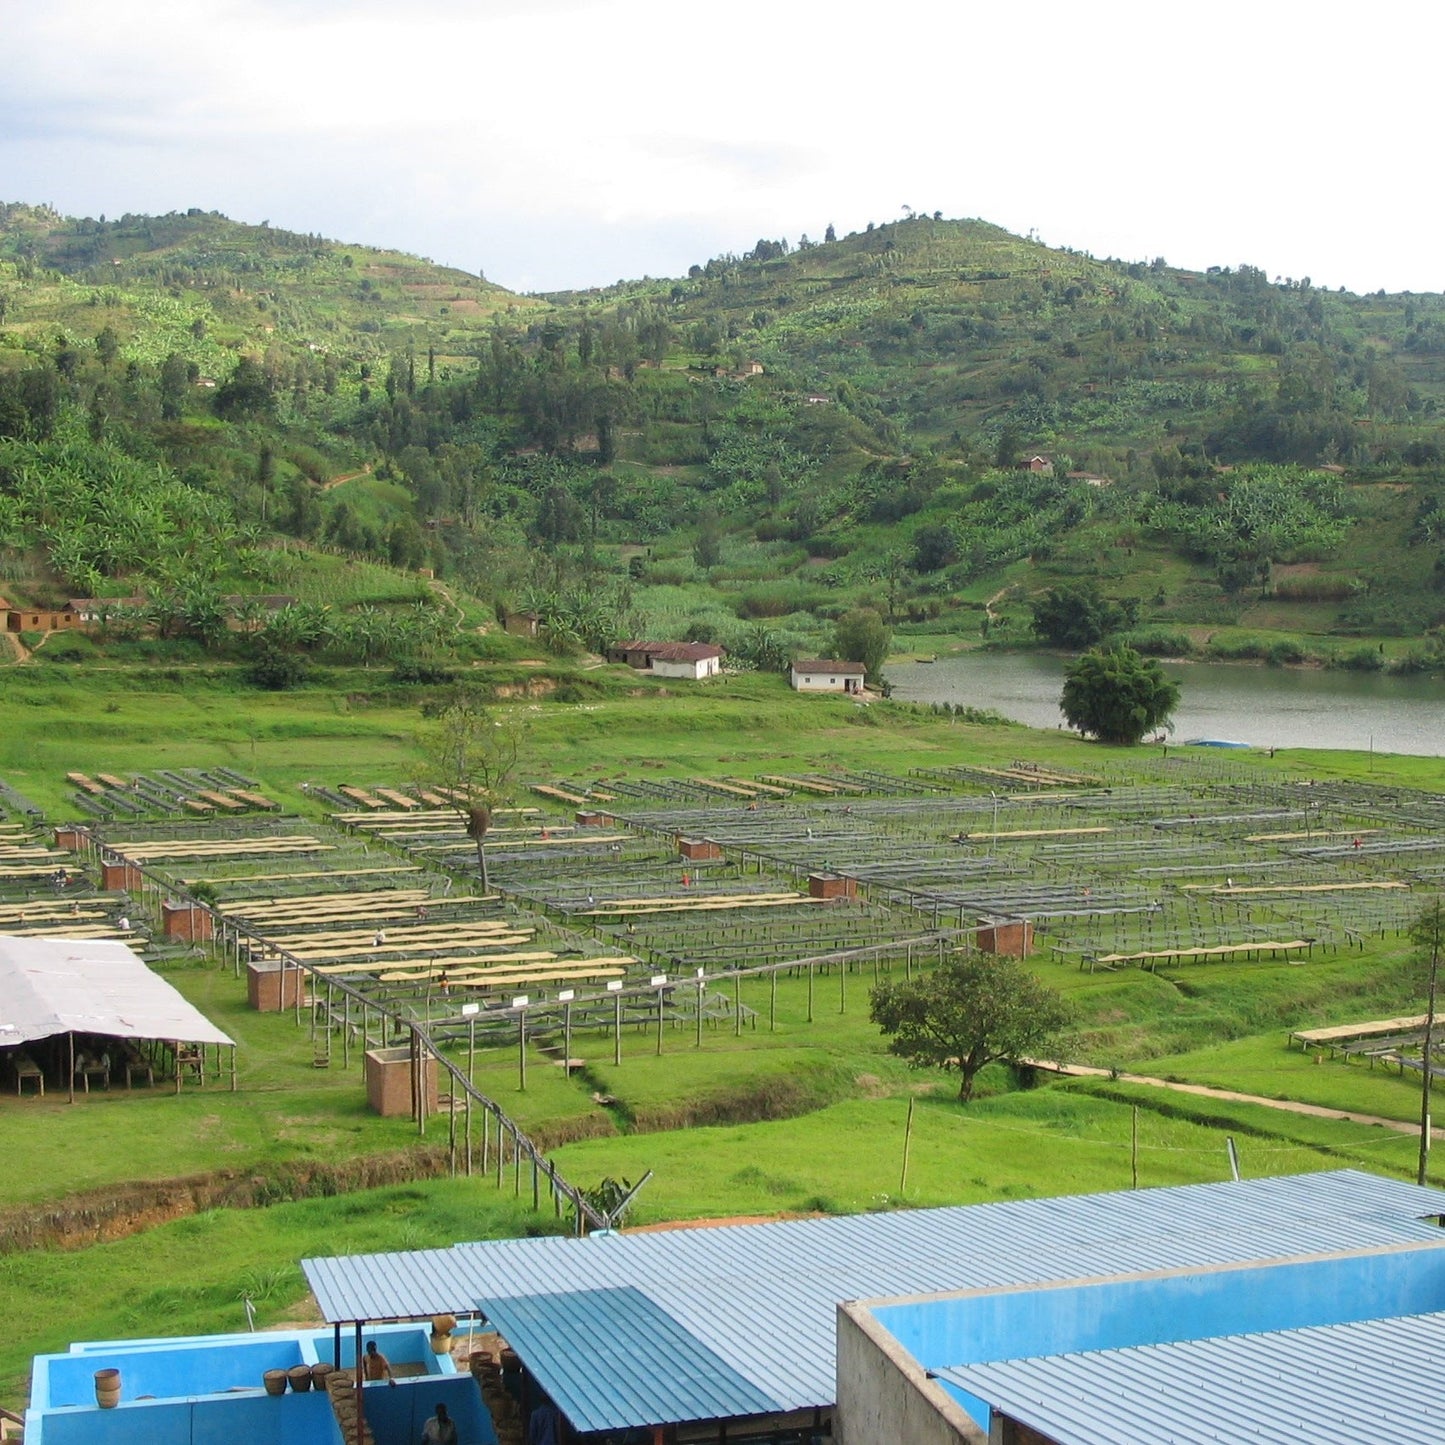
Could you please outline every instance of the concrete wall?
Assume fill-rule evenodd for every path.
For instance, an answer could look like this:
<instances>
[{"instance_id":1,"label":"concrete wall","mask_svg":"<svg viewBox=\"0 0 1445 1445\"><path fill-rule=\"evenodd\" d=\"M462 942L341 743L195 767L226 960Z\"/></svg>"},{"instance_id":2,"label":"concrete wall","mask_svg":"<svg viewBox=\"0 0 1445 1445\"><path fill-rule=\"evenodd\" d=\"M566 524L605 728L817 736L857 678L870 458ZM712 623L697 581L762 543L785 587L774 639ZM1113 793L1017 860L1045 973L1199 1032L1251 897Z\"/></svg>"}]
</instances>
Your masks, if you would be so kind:
<instances>
[{"instance_id":1,"label":"concrete wall","mask_svg":"<svg viewBox=\"0 0 1445 1445\"><path fill-rule=\"evenodd\" d=\"M836 1445L970 1445L987 1445L988 1436L950 1396L908 1355L863 1305L848 1301L839 1306L837 1318L837 1402L832 1419Z\"/></svg>"},{"instance_id":2,"label":"concrete wall","mask_svg":"<svg viewBox=\"0 0 1445 1445\"><path fill-rule=\"evenodd\" d=\"M927 1370L1029 1356L1051 1355L1343 1323L1387 1316L1431 1312L1445 1308L1445 1243L1388 1247L1356 1253L977 1291L870 1305L874 1320L895 1339L908 1358ZM951 1386L946 1388L980 1423L988 1418L987 1405Z\"/></svg>"},{"instance_id":3,"label":"concrete wall","mask_svg":"<svg viewBox=\"0 0 1445 1445\"><path fill-rule=\"evenodd\" d=\"M864 682L863 675L854 674L801 673L794 671L789 676L794 690L842 693L851 690L861 690Z\"/></svg>"},{"instance_id":4,"label":"concrete wall","mask_svg":"<svg viewBox=\"0 0 1445 1445\"><path fill-rule=\"evenodd\" d=\"M341 1437L327 1396L311 1392L301 1395L288 1392L285 1396L241 1395L201 1400L138 1402L102 1412L94 1410L52 1413L27 1424L25 1439L37 1445L235 1445L242 1440L248 1445L341 1445Z\"/></svg>"}]
</instances>

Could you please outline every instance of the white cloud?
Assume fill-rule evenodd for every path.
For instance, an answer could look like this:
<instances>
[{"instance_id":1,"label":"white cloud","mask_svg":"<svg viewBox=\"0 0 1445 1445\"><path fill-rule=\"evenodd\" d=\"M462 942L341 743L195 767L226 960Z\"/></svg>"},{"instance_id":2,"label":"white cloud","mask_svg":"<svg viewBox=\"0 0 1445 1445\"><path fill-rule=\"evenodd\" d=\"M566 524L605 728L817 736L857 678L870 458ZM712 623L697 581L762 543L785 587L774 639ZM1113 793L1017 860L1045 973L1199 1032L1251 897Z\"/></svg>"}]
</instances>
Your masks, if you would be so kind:
<instances>
[{"instance_id":1,"label":"white cloud","mask_svg":"<svg viewBox=\"0 0 1445 1445\"><path fill-rule=\"evenodd\" d=\"M8 199L49 200L75 213L203 207L430 255L520 287L596 284L627 274L666 274L764 236L819 234L830 219L844 230L897 215L903 205L989 219L1083 249L1201 265L1251 261L1269 270L1364 289L1445 287L1433 242L1441 210L1428 167L1433 103L1422 70L1440 33L1439 16L1386 0L1339 32L1316 9L1228 0L1202 11L1115 0L1089 7L1049 0L1025 8L911 0L880 6L687 7L655 0L258 0L200 6L161 0L54 0L6 16L6 84L0 98L0 185ZM1395 41L1388 64L1368 52L1375 34Z\"/></svg>"}]
</instances>

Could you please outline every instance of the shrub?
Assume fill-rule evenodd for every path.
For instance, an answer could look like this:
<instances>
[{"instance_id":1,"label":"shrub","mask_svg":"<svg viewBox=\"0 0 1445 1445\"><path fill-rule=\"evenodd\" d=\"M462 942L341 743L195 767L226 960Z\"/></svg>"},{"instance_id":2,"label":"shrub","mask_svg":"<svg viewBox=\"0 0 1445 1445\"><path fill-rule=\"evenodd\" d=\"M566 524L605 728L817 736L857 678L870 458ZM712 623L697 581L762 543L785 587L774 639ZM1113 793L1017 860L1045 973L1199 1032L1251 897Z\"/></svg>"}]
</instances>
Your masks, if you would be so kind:
<instances>
[{"instance_id":1,"label":"shrub","mask_svg":"<svg viewBox=\"0 0 1445 1445\"><path fill-rule=\"evenodd\" d=\"M1346 670L1365 672L1378 672L1384 668L1385 662L1382 652L1376 647L1365 646L1353 650L1336 659L1335 665Z\"/></svg>"}]
</instances>

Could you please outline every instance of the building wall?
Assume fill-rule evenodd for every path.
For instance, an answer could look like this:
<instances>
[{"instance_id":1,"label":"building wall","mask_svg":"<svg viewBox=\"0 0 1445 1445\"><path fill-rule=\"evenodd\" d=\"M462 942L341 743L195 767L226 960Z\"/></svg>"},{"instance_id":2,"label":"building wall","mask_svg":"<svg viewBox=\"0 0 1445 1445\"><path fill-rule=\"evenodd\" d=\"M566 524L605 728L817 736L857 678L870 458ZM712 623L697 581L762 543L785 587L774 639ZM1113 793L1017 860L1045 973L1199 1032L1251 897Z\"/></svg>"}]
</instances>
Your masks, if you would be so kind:
<instances>
[{"instance_id":1,"label":"building wall","mask_svg":"<svg viewBox=\"0 0 1445 1445\"><path fill-rule=\"evenodd\" d=\"M715 658L702 659L697 662L672 662L654 658L650 669L659 676L697 680L717 674L719 668L719 659Z\"/></svg>"},{"instance_id":2,"label":"building wall","mask_svg":"<svg viewBox=\"0 0 1445 1445\"><path fill-rule=\"evenodd\" d=\"M795 690L806 691L844 692L848 686L850 675L844 674L831 674L801 673L793 672L792 683ZM859 688L862 684L862 678L852 674Z\"/></svg>"},{"instance_id":3,"label":"building wall","mask_svg":"<svg viewBox=\"0 0 1445 1445\"><path fill-rule=\"evenodd\" d=\"M1098 1280L966 1292L870 1306L878 1325L897 1341L904 1358L933 1369L1013 1358L1122 1348L1200 1338L1338 1324L1383 1316L1433 1312L1445 1307L1445 1247L1445 1243L1393 1246L1365 1253L1131 1275Z\"/></svg>"},{"instance_id":4,"label":"building wall","mask_svg":"<svg viewBox=\"0 0 1445 1445\"><path fill-rule=\"evenodd\" d=\"M905 1445L988 1445L988 1435L970 1419L966 1411L933 1381L873 1317L865 1306L846 1302L837 1309L837 1401L832 1422L836 1445L883 1445L884 1441Z\"/></svg>"}]
</instances>

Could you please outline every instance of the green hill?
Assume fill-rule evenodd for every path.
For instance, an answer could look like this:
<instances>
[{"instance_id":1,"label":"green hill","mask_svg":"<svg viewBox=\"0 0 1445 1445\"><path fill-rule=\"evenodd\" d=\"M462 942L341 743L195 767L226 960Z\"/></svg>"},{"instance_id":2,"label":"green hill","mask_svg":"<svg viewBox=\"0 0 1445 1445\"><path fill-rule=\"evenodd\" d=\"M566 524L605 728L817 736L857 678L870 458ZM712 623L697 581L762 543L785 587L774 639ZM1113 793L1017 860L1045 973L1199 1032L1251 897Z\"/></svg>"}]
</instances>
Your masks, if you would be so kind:
<instances>
[{"instance_id":1,"label":"green hill","mask_svg":"<svg viewBox=\"0 0 1445 1445\"><path fill-rule=\"evenodd\" d=\"M532 607L555 648L600 647L623 632L714 638L761 667L829 645L835 620L860 605L882 611L900 632L943 645L1031 641L1033 606L1053 588L1074 599L1097 590L1123 604L1104 612L1151 650L1433 668L1432 631L1445 620L1440 406L1445 380L1445 297L1332 293L1240 266L1197 273L1056 251L984 223L919 216L814 245L762 240L744 257L715 257L679 278L529 299L415 258L234 222L209 212L89 221L13 204L0 207L0 484L3 588L23 600L82 593L280 590L282 542L435 573L477 608ZM121 550L104 537L113 513L135 518L135 467L206 497L202 523L222 545L187 551L196 566L166 569L161 545ZM376 605L416 590L404 577L377 590ZM44 503L57 491L83 498L63 517Z\"/></svg>"}]
</instances>

